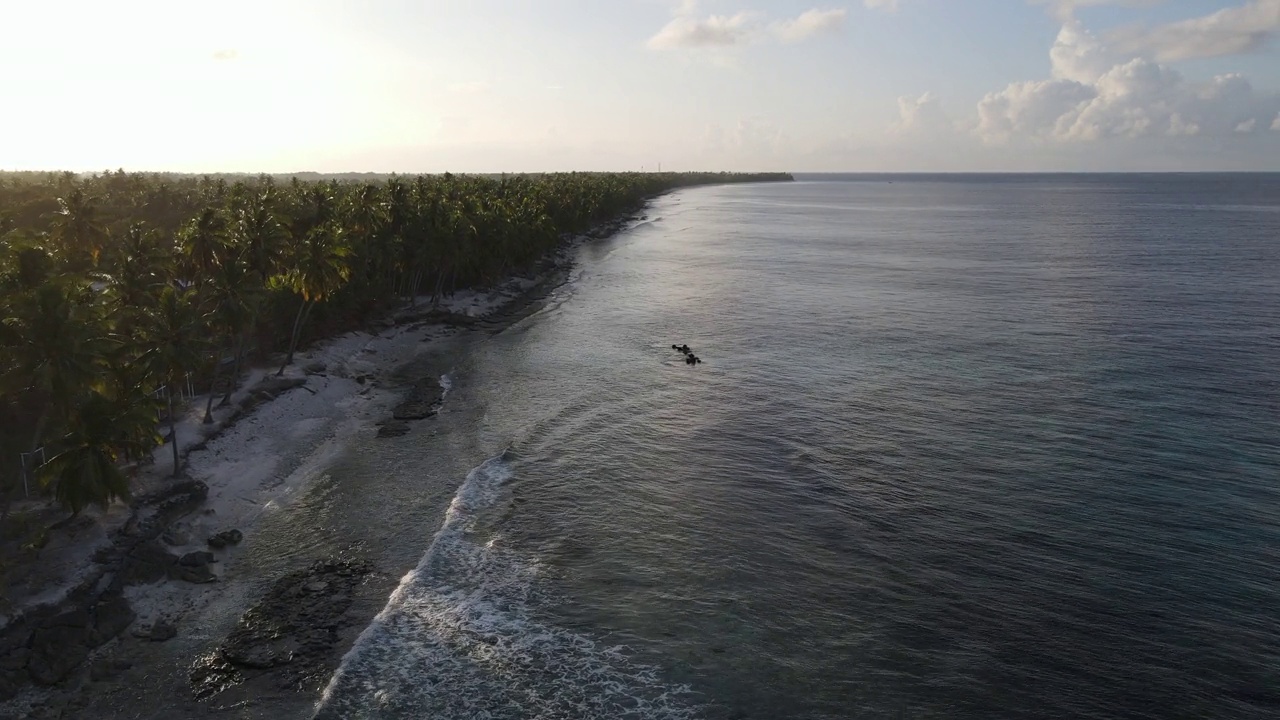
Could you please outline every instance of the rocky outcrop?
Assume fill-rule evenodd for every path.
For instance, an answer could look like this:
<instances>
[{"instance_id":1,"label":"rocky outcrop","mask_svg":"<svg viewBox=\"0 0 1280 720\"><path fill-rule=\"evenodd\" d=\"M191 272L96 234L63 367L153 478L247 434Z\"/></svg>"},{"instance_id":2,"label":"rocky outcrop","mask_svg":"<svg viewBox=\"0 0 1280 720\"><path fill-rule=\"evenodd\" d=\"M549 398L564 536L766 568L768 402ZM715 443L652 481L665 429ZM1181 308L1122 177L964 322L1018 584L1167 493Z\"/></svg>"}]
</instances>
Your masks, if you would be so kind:
<instances>
[{"instance_id":1,"label":"rocky outcrop","mask_svg":"<svg viewBox=\"0 0 1280 720\"><path fill-rule=\"evenodd\" d=\"M237 529L231 529L220 532L215 535L208 538L207 543L210 547L217 549L223 548L229 545L239 544L243 540L243 535L241 531Z\"/></svg>"},{"instance_id":2,"label":"rocky outcrop","mask_svg":"<svg viewBox=\"0 0 1280 720\"><path fill-rule=\"evenodd\" d=\"M395 420L421 420L436 414L442 401L444 390L436 379L426 379L414 384L402 402L394 408L392 415Z\"/></svg>"},{"instance_id":3,"label":"rocky outcrop","mask_svg":"<svg viewBox=\"0 0 1280 720\"><path fill-rule=\"evenodd\" d=\"M100 647L127 629L137 618L120 591L128 585L154 583L166 578L205 583L216 579L206 564L183 564L160 544L159 537L179 518L194 510L207 497L208 487L200 481L179 481L163 491L135 498L133 518L111 538L111 544L94 552L94 569L56 605L34 607L14 618L0 632L0 700L12 698L25 684L54 685L70 677L96 647Z\"/></svg>"},{"instance_id":4,"label":"rocky outcrop","mask_svg":"<svg viewBox=\"0 0 1280 720\"><path fill-rule=\"evenodd\" d=\"M252 676L272 672L277 673L279 687L286 688L318 687L332 672L331 655L338 638L338 630L350 621L344 617L352 601L352 592L374 568L368 562L327 560L314 563L308 569L288 574L277 581L264 597L243 615L235 628L210 656L202 660L193 670L190 677L194 692L201 698L209 697Z\"/></svg>"},{"instance_id":5,"label":"rocky outcrop","mask_svg":"<svg viewBox=\"0 0 1280 720\"><path fill-rule=\"evenodd\" d=\"M64 679L86 659L90 652L118 635L133 622L136 616L123 597L112 596L103 599L94 606L92 610L76 609L56 615L40 623L33 631L25 646L11 650L0 662L0 668L11 673L24 668L32 681L41 685L53 685Z\"/></svg>"},{"instance_id":6,"label":"rocky outcrop","mask_svg":"<svg viewBox=\"0 0 1280 720\"><path fill-rule=\"evenodd\" d=\"M400 437L407 434L410 429L408 422L394 419L385 422L380 425L377 434L377 438L389 438Z\"/></svg>"},{"instance_id":7,"label":"rocky outcrop","mask_svg":"<svg viewBox=\"0 0 1280 720\"><path fill-rule=\"evenodd\" d=\"M115 596L103 600L96 605L94 630L90 638L95 647L103 644L122 633L126 629L136 620L136 614L122 596Z\"/></svg>"}]
</instances>

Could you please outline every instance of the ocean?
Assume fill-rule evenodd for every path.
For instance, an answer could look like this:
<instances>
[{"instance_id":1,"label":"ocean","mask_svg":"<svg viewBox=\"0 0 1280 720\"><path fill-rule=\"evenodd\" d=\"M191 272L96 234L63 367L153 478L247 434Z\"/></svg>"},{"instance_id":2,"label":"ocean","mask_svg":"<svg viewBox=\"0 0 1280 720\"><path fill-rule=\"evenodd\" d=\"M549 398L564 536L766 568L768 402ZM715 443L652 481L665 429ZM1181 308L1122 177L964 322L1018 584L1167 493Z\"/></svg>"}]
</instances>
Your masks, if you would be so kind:
<instances>
[{"instance_id":1,"label":"ocean","mask_svg":"<svg viewBox=\"0 0 1280 720\"><path fill-rule=\"evenodd\" d=\"M977 176L801 176L796 183L694 188L662 196L624 233L581 247L573 276L527 319L470 342L440 369L450 387L443 413L402 438L378 441L335 464L324 508L334 527L363 523L382 564L413 568L344 660L317 710L320 718L708 718L1275 718L1280 706L1280 175ZM686 343L704 362L690 367L671 345Z\"/></svg>"}]
</instances>

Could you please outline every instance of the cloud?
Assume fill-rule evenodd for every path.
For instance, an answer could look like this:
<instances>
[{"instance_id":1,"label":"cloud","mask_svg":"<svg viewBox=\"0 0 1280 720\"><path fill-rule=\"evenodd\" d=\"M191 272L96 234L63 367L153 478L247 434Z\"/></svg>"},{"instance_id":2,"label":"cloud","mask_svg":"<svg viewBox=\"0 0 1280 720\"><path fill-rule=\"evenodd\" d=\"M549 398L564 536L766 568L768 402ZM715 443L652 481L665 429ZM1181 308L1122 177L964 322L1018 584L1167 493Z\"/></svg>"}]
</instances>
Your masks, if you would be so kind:
<instances>
[{"instance_id":1,"label":"cloud","mask_svg":"<svg viewBox=\"0 0 1280 720\"><path fill-rule=\"evenodd\" d=\"M890 129L897 134L930 134L953 129L954 125L943 109L937 98L929 91L918 97L903 96L898 99L899 118Z\"/></svg>"},{"instance_id":2,"label":"cloud","mask_svg":"<svg viewBox=\"0 0 1280 720\"><path fill-rule=\"evenodd\" d=\"M876 10L882 10L890 12L895 12L899 6L899 0L863 0L863 3L866 8Z\"/></svg>"},{"instance_id":3,"label":"cloud","mask_svg":"<svg viewBox=\"0 0 1280 720\"><path fill-rule=\"evenodd\" d=\"M700 18L685 14L679 15L673 19L648 41L649 48L661 50L685 48L720 47L731 46L747 42L753 32L757 14L749 12L740 12L731 16L717 15Z\"/></svg>"},{"instance_id":4,"label":"cloud","mask_svg":"<svg viewBox=\"0 0 1280 720\"><path fill-rule=\"evenodd\" d=\"M1280 113L1277 113L1276 117L1271 124L1270 129L1273 131L1280 132Z\"/></svg>"},{"instance_id":5,"label":"cloud","mask_svg":"<svg viewBox=\"0 0 1280 720\"><path fill-rule=\"evenodd\" d=\"M650 49L661 50L723 48L745 45L772 39L786 43L796 43L821 34L837 31L844 23L848 12L843 9L810 9L795 17L767 23L764 14L752 11L743 11L730 15L698 16L696 2L685 0L676 11L675 16L646 43Z\"/></svg>"},{"instance_id":6,"label":"cloud","mask_svg":"<svg viewBox=\"0 0 1280 720\"><path fill-rule=\"evenodd\" d=\"M238 58L238 51L234 49L224 49L213 52L212 59L219 61L228 61Z\"/></svg>"},{"instance_id":7,"label":"cloud","mask_svg":"<svg viewBox=\"0 0 1280 720\"><path fill-rule=\"evenodd\" d=\"M774 24L773 29L777 36L784 42L798 42L818 34L836 31L842 27L846 19L847 11L843 9L831 9L827 10L811 9L792 19L778 22Z\"/></svg>"},{"instance_id":8,"label":"cloud","mask_svg":"<svg viewBox=\"0 0 1280 720\"><path fill-rule=\"evenodd\" d=\"M1145 6L1156 5L1164 0L1030 0L1036 4L1042 4L1050 6L1050 12L1056 19L1065 24L1075 19L1077 8L1110 5L1137 6Z\"/></svg>"},{"instance_id":9,"label":"cloud","mask_svg":"<svg viewBox=\"0 0 1280 720\"><path fill-rule=\"evenodd\" d=\"M1129 54L1150 57L1163 62L1241 54L1258 50L1280 33L1280 0L1252 0L1244 5L1223 9L1208 15L1149 28L1137 26L1122 29L1112 33L1111 40L1118 49Z\"/></svg>"},{"instance_id":10,"label":"cloud","mask_svg":"<svg viewBox=\"0 0 1280 720\"><path fill-rule=\"evenodd\" d=\"M1257 92L1245 78L1236 74L1218 76L1208 83L1190 83L1173 68L1146 57L1133 57L1119 53L1073 20L1063 26L1050 51L1051 77L1045 80L1015 82L1000 91L989 93L978 104L979 122L974 132L988 145L1018 141L1049 143L1091 142L1111 138L1222 136L1248 133L1280 110L1279 95Z\"/></svg>"}]
</instances>

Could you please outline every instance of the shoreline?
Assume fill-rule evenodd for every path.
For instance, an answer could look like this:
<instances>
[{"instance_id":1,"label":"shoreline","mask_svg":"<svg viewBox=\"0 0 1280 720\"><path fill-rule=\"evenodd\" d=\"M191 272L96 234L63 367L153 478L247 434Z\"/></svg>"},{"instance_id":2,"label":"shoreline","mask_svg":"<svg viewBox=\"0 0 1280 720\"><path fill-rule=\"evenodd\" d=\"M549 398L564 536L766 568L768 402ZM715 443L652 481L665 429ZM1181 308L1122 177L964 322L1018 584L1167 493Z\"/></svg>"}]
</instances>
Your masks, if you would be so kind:
<instances>
[{"instance_id":1,"label":"shoreline","mask_svg":"<svg viewBox=\"0 0 1280 720\"><path fill-rule=\"evenodd\" d=\"M94 518L93 532L69 533L67 541L54 548L62 566L73 568L58 593L31 594L26 612L7 615L0 637L22 635L24 621L36 632L78 611L86 598L122 598L129 604L116 613L117 637L96 638L101 620L90 618L84 626L91 639L80 661L44 674L42 685L28 684L0 705L0 717L75 717L107 694L133 695L128 679L147 675L146 645L188 635L186 643L210 649L220 640L210 616L233 620L255 604L262 590L237 574L246 548L254 545L254 531L265 514L283 512L309 488L317 475L357 439L375 440L391 427L430 416L448 391L428 388L417 409L401 420L395 409L421 390L425 379L403 382L406 369L427 357L457 350L457 340L476 332L499 332L535 312L540 302L569 280L573 254L585 243L614 236L642 218L650 203L581 235L568 239L527 275L513 277L491 289L461 291L435 308L404 306L371 328L323 340L300 354L281 379L268 368L253 368L231 407L221 410L211 433L199 435L203 401L195 397L177 433L185 456L183 481L169 480L162 460L149 468L133 510L116 506ZM363 592L342 622L355 630L342 634L320 656L333 668L399 580L370 567ZM16 658L29 663L37 637L24 642L0 641L0 670L18 674ZM152 564L167 565L170 571L130 578L141 548ZM106 701L120 712L111 714L96 706L94 717L127 717L132 700L121 697ZM243 539L222 548L207 547L206 538L234 531ZM297 689L310 708L320 693ZM218 701L203 706L202 713L229 707ZM89 604L90 614L99 616L101 605ZM171 451L167 445L157 449L157 458ZM250 696L233 705L252 704ZM170 556L156 559L156 549Z\"/></svg>"}]
</instances>

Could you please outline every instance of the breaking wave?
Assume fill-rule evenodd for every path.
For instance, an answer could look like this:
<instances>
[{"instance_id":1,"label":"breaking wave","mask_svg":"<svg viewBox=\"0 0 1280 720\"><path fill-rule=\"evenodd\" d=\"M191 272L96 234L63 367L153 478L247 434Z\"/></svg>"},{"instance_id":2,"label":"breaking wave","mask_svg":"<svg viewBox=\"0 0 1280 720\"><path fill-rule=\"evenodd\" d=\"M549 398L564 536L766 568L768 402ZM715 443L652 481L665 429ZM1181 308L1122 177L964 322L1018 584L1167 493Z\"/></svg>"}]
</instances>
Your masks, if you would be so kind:
<instances>
[{"instance_id":1,"label":"breaking wave","mask_svg":"<svg viewBox=\"0 0 1280 720\"><path fill-rule=\"evenodd\" d=\"M331 680L318 705L315 718L337 718L557 718L661 720L696 717L697 711L686 687L666 684L659 679L657 669L632 662L622 647L607 647L584 635L556 627L533 617L533 587L539 564L501 546L499 538L480 539L482 514L500 503L512 471L510 453L503 453L473 469L454 497L443 524L418 567L406 575L384 609L363 632Z\"/></svg>"}]
</instances>

